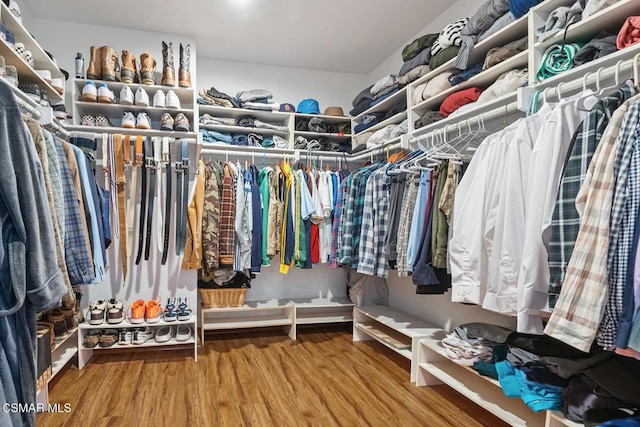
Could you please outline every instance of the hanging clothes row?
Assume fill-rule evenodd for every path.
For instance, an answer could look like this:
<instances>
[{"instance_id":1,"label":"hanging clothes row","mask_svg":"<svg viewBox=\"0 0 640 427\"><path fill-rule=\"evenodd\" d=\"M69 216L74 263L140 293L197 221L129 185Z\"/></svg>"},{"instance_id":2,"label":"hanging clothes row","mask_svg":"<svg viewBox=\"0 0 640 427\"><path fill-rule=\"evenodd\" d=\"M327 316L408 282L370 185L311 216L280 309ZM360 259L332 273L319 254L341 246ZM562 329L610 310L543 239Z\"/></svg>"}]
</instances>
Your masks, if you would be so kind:
<instances>
[{"instance_id":1,"label":"hanging clothes row","mask_svg":"<svg viewBox=\"0 0 640 427\"><path fill-rule=\"evenodd\" d=\"M313 263L328 263L331 246L331 230L339 185L348 174L348 169L340 169L336 171L324 170L299 162L297 166L285 161L272 166L263 165L261 169L247 162L244 166L240 163L200 160L195 195L189 206L188 244L182 268L203 268L202 281L211 280L216 269L232 269L250 275L260 274L261 266L271 265L273 258L280 253L279 271L286 275L291 267L312 268Z\"/></svg>"}]
</instances>

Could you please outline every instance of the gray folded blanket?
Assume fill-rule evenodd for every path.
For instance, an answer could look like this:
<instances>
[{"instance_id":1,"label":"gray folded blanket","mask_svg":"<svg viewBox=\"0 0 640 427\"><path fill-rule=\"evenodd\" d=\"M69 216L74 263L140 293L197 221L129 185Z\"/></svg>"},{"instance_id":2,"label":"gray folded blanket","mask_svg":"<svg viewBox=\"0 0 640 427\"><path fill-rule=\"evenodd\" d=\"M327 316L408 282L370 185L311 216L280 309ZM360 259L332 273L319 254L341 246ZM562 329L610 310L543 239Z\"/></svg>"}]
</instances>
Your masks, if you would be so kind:
<instances>
[{"instance_id":1,"label":"gray folded blanket","mask_svg":"<svg viewBox=\"0 0 640 427\"><path fill-rule=\"evenodd\" d=\"M412 59L408 61L404 62L398 74L402 76L406 74L413 69L421 65L428 65L431 58L431 49L425 49Z\"/></svg>"},{"instance_id":2,"label":"gray folded blanket","mask_svg":"<svg viewBox=\"0 0 640 427\"><path fill-rule=\"evenodd\" d=\"M269 99L273 98L273 94L270 91L262 89L252 89L254 90L242 91L238 92L236 96L243 102L250 102L255 101L259 99Z\"/></svg>"}]
</instances>

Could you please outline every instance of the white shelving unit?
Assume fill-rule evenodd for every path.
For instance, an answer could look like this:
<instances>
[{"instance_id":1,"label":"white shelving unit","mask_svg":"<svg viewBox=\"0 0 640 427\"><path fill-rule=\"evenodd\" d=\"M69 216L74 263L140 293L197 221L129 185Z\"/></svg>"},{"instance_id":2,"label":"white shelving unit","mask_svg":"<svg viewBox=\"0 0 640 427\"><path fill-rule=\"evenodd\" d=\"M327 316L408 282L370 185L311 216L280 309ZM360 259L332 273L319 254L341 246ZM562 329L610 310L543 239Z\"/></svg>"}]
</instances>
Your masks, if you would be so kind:
<instances>
[{"instance_id":1,"label":"white shelving unit","mask_svg":"<svg viewBox=\"0 0 640 427\"><path fill-rule=\"evenodd\" d=\"M425 321L400 311L384 306L370 306L366 307L353 307L353 341L375 340L413 362L417 357L418 339L429 336L440 329ZM411 363L411 381L415 383L417 376L417 364Z\"/></svg>"},{"instance_id":2,"label":"white shelving unit","mask_svg":"<svg viewBox=\"0 0 640 427\"><path fill-rule=\"evenodd\" d=\"M63 337L55 338L55 343L51 350L51 376L46 384L41 389L37 391L36 400L37 403L42 403L46 405L49 401L49 395L48 384L78 353L77 341L78 329L76 328L68 333Z\"/></svg>"},{"instance_id":3,"label":"white shelving unit","mask_svg":"<svg viewBox=\"0 0 640 427\"><path fill-rule=\"evenodd\" d=\"M190 346L193 348L194 359L197 363L197 332L198 324L196 315L192 315L188 321L177 321L167 322L163 320L156 323L151 323L131 324L129 320L125 320L118 324L109 324L105 323L98 325L92 325L85 323L79 325L77 336L78 362L78 368L81 369L87 364L95 351L128 350L151 348L158 350L164 350L183 349ZM154 339L138 345L134 344L120 345L117 343L110 347L101 347L87 348L83 346L83 340L89 331L100 329L102 330L113 329L119 332L123 329L128 329L132 330L138 328L144 329L148 327L156 329L162 326L171 326L174 328L180 325L188 325L191 329L192 334L189 340L183 341L176 341L175 336L166 342L158 343Z\"/></svg>"},{"instance_id":4,"label":"white shelving unit","mask_svg":"<svg viewBox=\"0 0 640 427\"><path fill-rule=\"evenodd\" d=\"M295 339L295 330L294 326L295 312L295 307L290 304L288 300L276 299L271 300L255 301L246 301L241 307L211 308L200 308L200 322L201 340L204 344L204 332L210 330L222 330L252 328L282 326L285 332L291 339Z\"/></svg>"},{"instance_id":5,"label":"white shelving unit","mask_svg":"<svg viewBox=\"0 0 640 427\"><path fill-rule=\"evenodd\" d=\"M18 79L21 84L37 84L40 88L46 92L51 102L56 103L64 101L63 96L59 93L46 81L35 72L35 70L49 70L53 78L60 78L64 79L64 75L50 57L33 37L29 31L21 24L9 10L4 1L0 6L0 17L6 28L10 31L14 33L15 41L24 44L26 50L31 51L34 61L34 67L32 67L11 47L7 44L4 40L0 39L0 55L4 56L6 64L16 66L18 73Z\"/></svg>"},{"instance_id":6,"label":"white shelving unit","mask_svg":"<svg viewBox=\"0 0 640 427\"><path fill-rule=\"evenodd\" d=\"M293 299L288 302L295 308L295 329L297 334L297 325L327 324L330 323L348 323L353 321L353 308L355 305L347 298L315 298L311 299ZM294 335L294 341L298 336Z\"/></svg>"}]
</instances>

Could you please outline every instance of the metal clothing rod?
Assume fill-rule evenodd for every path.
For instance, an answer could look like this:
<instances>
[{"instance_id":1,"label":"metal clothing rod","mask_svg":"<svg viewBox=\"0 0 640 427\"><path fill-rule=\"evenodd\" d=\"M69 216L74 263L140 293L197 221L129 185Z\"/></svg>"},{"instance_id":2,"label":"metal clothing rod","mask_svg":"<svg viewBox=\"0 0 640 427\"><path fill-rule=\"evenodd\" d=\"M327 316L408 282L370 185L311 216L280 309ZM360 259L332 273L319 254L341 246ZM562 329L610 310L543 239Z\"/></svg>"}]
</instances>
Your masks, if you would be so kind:
<instances>
[{"instance_id":1,"label":"metal clothing rod","mask_svg":"<svg viewBox=\"0 0 640 427\"><path fill-rule=\"evenodd\" d=\"M258 150L253 150L247 149L246 151L234 150L228 150L224 148L216 147L203 146L201 150L202 153L211 154L216 154L226 156L234 156L255 157L259 158L263 157L270 158L290 158L299 159L303 157L310 158L320 158L333 160L342 158L342 153L336 152L335 154L319 153L311 152L300 150L295 150L291 152L269 152L270 149Z\"/></svg>"},{"instance_id":2,"label":"metal clothing rod","mask_svg":"<svg viewBox=\"0 0 640 427\"><path fill-rule=\"evenodd\" d=\"M402 148L401 141L397 141L388 145L383 144L378 147L367 149L350 157L350 160L355 161L363 160L368 159L373 155L381 151L385 152L389 150L394 150Z\"/></svg>"},{"instance_id":3,"label":"metal clothing rod","mask_svg":"<svg viewBox=\"0 0 640 427\"><path fill-rule=\"evenodd\" d=\"M71 137L70 136L70 133L64 128L56 122L53 122L46 125L46 126L55 132L61 134L67 138Z\"/></svg>"}]
</instances>

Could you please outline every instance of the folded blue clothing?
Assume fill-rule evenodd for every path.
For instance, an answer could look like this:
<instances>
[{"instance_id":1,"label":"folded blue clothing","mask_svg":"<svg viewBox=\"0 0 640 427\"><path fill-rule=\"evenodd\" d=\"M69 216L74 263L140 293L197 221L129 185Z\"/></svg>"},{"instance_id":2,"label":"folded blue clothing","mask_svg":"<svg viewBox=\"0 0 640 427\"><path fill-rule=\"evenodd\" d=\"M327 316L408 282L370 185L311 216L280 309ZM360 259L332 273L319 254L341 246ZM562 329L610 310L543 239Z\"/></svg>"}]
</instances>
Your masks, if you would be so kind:
<instances>
[{"instance_id":1,"label":"folded blue clothing","mask_svg":"<svg viewBox=\"0 0 640 427\"><path fill-rule=\"evenodd\" d=\"M221 133L213 130L205 129L201 129L200 131L203 136L203 139L207 140L219 141L224 142L230 144L232 143L232 138L231 134L227 133Z\"/></svg>"},{"instance_id":2,"label":"folded blue clothing","mask_svg":"<svg viewBox=\"0 0 640 427\"><path fill-rule=\"evenodd\" d=\"M555 387L551 387L540 383L536 384L526 381L526 375L521 370L514 367L506 360L495 364L498 375L500 384L504 393L508 397L519 397L535 412L546 410L556 410L561 408L562 404L562 391Z\"/></svg>"},{"instance_id":3,"label":"folded blue clothing","mask_svg":"<svg viewBox=\"0 0 640 427\"><path fill-rule=\"evenodd\" d=\"M373 118L375 119L367 123L363 123L355 126L353 131L357 134L379 123L378 118Z\"/></svg>"},{"instance_id":4,"label":"folded blue clothing","mask_svg":"<svg viewBox=\"0 0 640 427\"><path fill-rule=\"evenodd\" d=\"M267 138L269 137L262 139L262 147L266 148L270 148L275 146L275 144L272 138Z\"/></svg>"},{"instance_id":5,"label":"folded blue clothing","mask_svg":"<svg viewBox=\"0 0 640 427\"><path fill-rule=\"evenodd\" d=\"M248 146L249 142L248 135L244 134L234 134L232 137L232 144L238 146Z\"/></svg>"},{"instance_id":6,"label":"folded blue clothing","mask_svg":"<svg viewBox=\"0 0 640 427\"><path fill-rule=\"evenodd\" d=\"M396 93L400 90L398 87L397 89L387 93L386 94L375 99L371 102L371 107L372 107L380 103L386 99L390 97Z\"/></svg>"},{"instance_id":7,"label":"folded blue clothing","mask_svg":"<svg viewBox=\"0 0 640 427\"><path fill-rule=\"evenodd\" d=\"M483 63L479 63L455 75L452 75L449 79L450 83L454 86L459 84L482 72L483 68Z\"/></svg>"}]
</instances>

